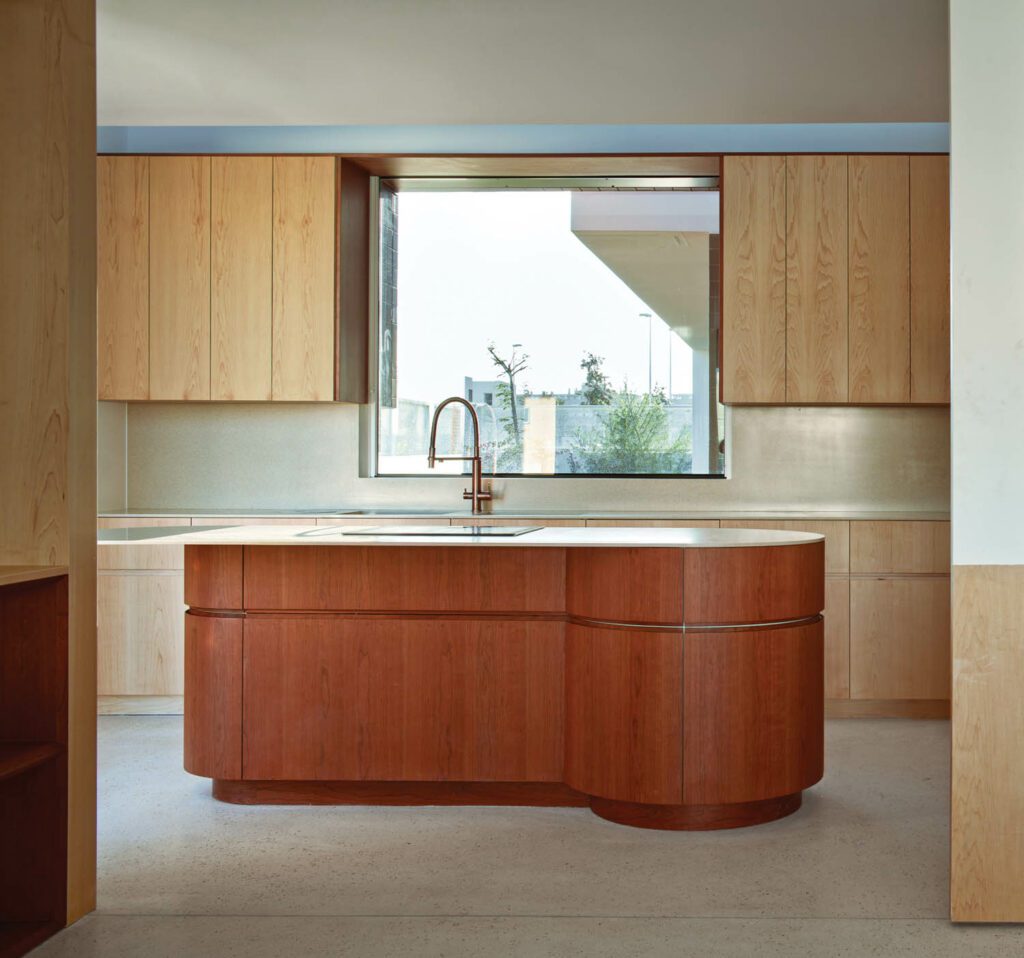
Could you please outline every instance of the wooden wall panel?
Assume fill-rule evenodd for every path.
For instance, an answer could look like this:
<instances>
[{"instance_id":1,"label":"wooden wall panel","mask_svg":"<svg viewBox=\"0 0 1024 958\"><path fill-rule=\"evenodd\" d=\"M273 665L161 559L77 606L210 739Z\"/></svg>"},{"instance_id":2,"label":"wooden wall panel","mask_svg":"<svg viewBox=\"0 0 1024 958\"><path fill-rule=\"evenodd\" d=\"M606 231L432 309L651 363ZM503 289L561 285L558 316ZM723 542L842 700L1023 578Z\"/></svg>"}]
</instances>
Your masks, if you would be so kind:
<instances>
[{"instance_id":1,"label":"wooden wall panel","mask_svg":"<svg viewBox=\"0 0 1024 958\"><path fill-rule=\"evenodd\" d=\"M157 400L201 400L210 398L210 158L195 156L153 156L150 162L150 398Z\"/></svg>"},{"instance_id":2,"label":"wooden wall panel","mask_svg":"<svg viewBox=\"0 0 1024 958\"><path fill-rule=\"evenodd\" d=\"M97 581L98 695L179 695L183 693L184 607L182 574L110 574L100 574Z\"/></svg>"},{"instance_id":3,"label":"wooden wall panel","mask_svg":"<svg viewBox=\"0 0 1024 958\"><path fill-rule=\"evenodd\" d=\"M856 579L850 582L850 696L855 699L946 699L950 693L950 624L949 581L943 577Z\"/></svg>"},{"instance_id":4,"label":"wooden wall panel","mask_svg":"<svg viewBox=\"0 0 1024 958\"><path fill-rule=\"evenodd\" d=\"M572 548L566 550L566 567L567 583L566 606L570 614L607 622L681 625L683 621L683 549Z\"/></svg>"},{"instance_id":5,"label":"wooden wall panel","mask_svg":"<svg viewBox=\"0 0 1024 958\"><path fill-rule=\"evenodd\" d=\"M949 156L910 156L910 320L911 342L911 401L915 403L948 403L950 399L950 203Z\"/></svg>"},{"instance_id":6,"label":"wooden wall panel","mask_svg":"<svg viewBox=\"0 0 1024 958\"><path fill-rule=\"evenodd\" d=\"M296 547L255 546L245 548L245 601L247 609L266 610L307 609L311 610L474 611L483 612L516 611L563 613L565 608L565 550L556 549L420 546L407 548L306 546ZM186 569L190 551L186 548Z\"/></svg>"},{"instance_id":7,"label":"wooden wall panel","mask_svg":"<svg viewBox=\"0 0 1024 958\"><path fill-rule=\"evenodd\" d=\"M730 520L726 519L721 522L721 528L737 529L742 528L806 532L825 536L825 569L827 575L846 574L849 570L850 534L850 523L842 520Z\"/></svg>"},{"instance_id":8,"label":"wooden wall panel","mask_svg":"<svg viewBox=\"0 0 1024 958\"><path fill-rule=\"evenodd\" d=\"M218 156L211 159L211 398L215 400L271 400L273 159L272 157Z\"/></svg>"},{"instance_id":9,"label":"wooden wall panel","mask_svg":"<svg viewBox=\"0 0 1024 958\"><path fill-rule=\"evenodd\" d=\"M335 199L336 161L334 157L277 156L273 160L273 332L272 393L274 400L333 400L335 385Z\"/></svg>"},{"instance_id":10,"label":"wooden wall panel","mask_svg":"<svg viewBox=\"0 0 1024 958\"><path fill-rule=\"evenodd\" d=\"M820 622L797 627L747 632L686 633L683 668L683 802L697 804L714 804L751 801L790 794L816 783L823 775L823 626Z\"/></svg>"},{"instance_id":11,"label":"wooden wall panel","mask_svg":"<svg viewBox=\"0 0 1024 958\"><path fill-rule=\"evenodd\" d=\"M97 158L97 310L98 336L98 398L110 400L144 400L149 398L150 373L149 338L149 158L144 156L102 156Z\"/></svg>"},{"instance_id":12,"label":"wooden wall panel","mask_svg":"<svg viewBox=\"0 0 1024 958\"><path fill-rule=\"evenodd\" d=\"M909 158L905 156L849 156L849 206L850 228L849 255L849 401L855 403L908 403L910 399L910 293Z\"/></svg>"},{"instance_id":13,"label":"wooden wall panel","mask_svg":"<svg viewBox=\"0 0 1024 958\"><path fill-rule=\"evenodd\" d=\"M848 209L847 156L786 156L787 190L786 279L786 402L845 403L848 395Z\"/></svg>"},{"instance_id":14,"label":"wooden wall panel","mask_svg":"<svg viewBox=\"0 0 1024 958\"><path fill-rule=\"evenodd\" d=\"M620 801L677 804L682 801L682 762L683 736L682 719L683 636L680 632L630 631L570 625L566 626L566 784L586 793Z\"/></svg>"},{"instance_id":15,"label":"wooden wall panel","mask_svg":"<svg viewBox=\"0 0 1024 958\"><path fill-rule=\"evenodd\" d=\"M564 625L559 622L523 622L490 620L277 618L250 617L245 621L244 772L246 779L406 781L562 781L564 742Z\"/></svg>"},{"instance_id":16,"label":"wooden wall panel","mask_svg":"<svg viewBox=\"0 0 1024 958\"><path fill-rule=\"evenodd\" d=\"M723 161L722 193L724 216L722 226L723 260L722 300L723 396L726 403L783 403L786 398L786 158L782 156L726 156Z\"/></svg>"},{"instance_id":17,"label":"wooden wall panel","mask_svg":"<svg viewBox=\"0 0 1024 958\"><path fill-rule=\"evenodd\" d=\"M748 624L795 619L819 614L824 608L823 574L824 560L824 543L819 541L804 545L684 550L684 620L688 626L702 624Z\"/></svg>"},{"instance_id":18,"label":"wooden wall panel","mask_svg":"<svg viewBox=\"0 0 1024 958\"><path fill-rule=\"evenodd\" d=\"M853 521L851 525L850 569L853 573L928 574L948 574L950 570L950 523L946 521Z\"/></svg>"},{"instance_id":19,"label":"wooden wall panel","mask_svg":"<svg viewBox=\"0 0 1024 958\"><path fill-rule=\"evenodd\" d=\"M952 741L951 866L951 919L963 922L1024 922L1024 830L1017 826L1024 820L1024 751L1021 747L1021 731L1024 726L1024 598L1024 565L956 566L953 573L953 655L957 665L953 688Z\"/></svg>"},{"instance_id":20,"label":"wooden wall panel","mask_svg":"<svg viewBox=\"0 0 1024 958\"><path fill-rule=\"evenodd\" d=\"M193 774L213 778L240 779L242 774L243 619L189 615L185 615L184 767Z\"/></svg>"}]
</instances>

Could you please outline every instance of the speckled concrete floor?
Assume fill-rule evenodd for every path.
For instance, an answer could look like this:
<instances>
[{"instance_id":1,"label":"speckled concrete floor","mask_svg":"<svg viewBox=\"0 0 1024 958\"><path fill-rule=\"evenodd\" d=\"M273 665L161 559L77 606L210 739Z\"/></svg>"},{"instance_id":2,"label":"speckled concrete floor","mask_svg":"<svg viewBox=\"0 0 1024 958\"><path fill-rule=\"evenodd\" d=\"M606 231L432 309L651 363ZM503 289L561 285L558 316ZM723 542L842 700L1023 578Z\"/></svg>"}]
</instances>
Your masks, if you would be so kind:
<instances>
[{"instance_id":1,"label":"speckled concrete floor","mask_svg":"<svg viewBox=\"0 0 1024 958\"><path fill-rule=\"evenodd\" d=\"M181 771L181 717L101 718L100 722L99 911L38 949L39 956L147 956L419 956L681 956L868 955L989 956L1024 951L1024 928L958 928L947 924L948 722L852 721L828 723L826 776L795 816L766 826L719 833L660 833L615 826L578 809L248 807L219 804L209 796L209 783Z\"/></svg>"}]
</instances>

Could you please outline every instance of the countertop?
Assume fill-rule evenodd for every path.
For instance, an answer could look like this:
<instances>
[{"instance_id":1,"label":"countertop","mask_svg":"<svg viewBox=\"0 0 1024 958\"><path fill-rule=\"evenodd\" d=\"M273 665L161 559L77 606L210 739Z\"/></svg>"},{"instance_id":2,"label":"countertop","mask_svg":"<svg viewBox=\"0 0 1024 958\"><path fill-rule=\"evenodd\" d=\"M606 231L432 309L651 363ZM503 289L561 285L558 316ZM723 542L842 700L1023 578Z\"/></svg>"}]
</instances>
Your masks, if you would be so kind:
<instances>
[{"instance_id":1,"label":"countertop","mask_svg":"<svg viewBox=\"0 0 1024 958\"><path fill-rule=\"evenodd\" d=\"M766 520L911 521L949 521L949 512L929 510L710 510L659 511L655 510L604 511L596 510L557 510L501 509L475 516L464 510L447 510L440 508L349 506L351 507L298 509L207 509L201 508L143 509L99 512L99 518L201 518L205 519L250 517L259 519L308 517L311 522L319 518L343 519L345 515L363 518L395 519L440 518L455 520L475 518L492 519L536 519L539 523L546 519L668 521L703 520L739 520L762 521Z\"/></svg>"},{"instance_id":2,"label":"countertop","mask_svg":"<svg viewBox=\"0 0 1024 958\"><path fill-rule=\"evenodd\" d=\"M708 548L797 545L824 540L824 536L810 533L768 530L644 527L628 528L544 527L516 536L498 536L483 534L447 535L374 535L370 527L345 525L275 526L271 525L214 527L181 531L174 527L129 530L137 534L129 540L138 544L169 543L187 545L392 546L463 547L537 547ZM99 545L127 541L123 538L107 538L107 534L126 530L99 530Z\"/></svg>"}]
</instances>

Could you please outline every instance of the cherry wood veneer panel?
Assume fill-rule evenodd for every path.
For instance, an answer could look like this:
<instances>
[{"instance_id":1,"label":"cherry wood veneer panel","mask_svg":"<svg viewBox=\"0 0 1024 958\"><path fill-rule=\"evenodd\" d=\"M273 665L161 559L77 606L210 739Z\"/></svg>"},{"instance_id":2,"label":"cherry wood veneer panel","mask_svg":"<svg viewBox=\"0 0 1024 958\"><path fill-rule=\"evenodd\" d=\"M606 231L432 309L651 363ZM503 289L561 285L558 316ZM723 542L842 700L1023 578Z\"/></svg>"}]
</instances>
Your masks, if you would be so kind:
<instances>
[{"instance_id":1,"label":"cherry wood veneer panel","mask_svg":"<svg viewBox=\"0 0 1024 958\"><path fill-rule=\"evenodd\" d=\"M253 546L245 550L245 604L249 610L376 610L395 612L510 612L564 613L565 607L565 550L557 549L410 546L293 547Z\"/></svg>"},{"instance_id":2,"label":"cherry wood veneer panel","mask_svg":"<svg viewBox=\"0 0 1024 958\"><path fill-rule=\"evenodd\" d=\"M566 756L565 782L573 788L592 795L629 802L676 804L682 802L682 632L631 631L570 625L566 627Z\"/></svg>"},{"instance_id":3,"label":"cherry wood veneer panel","mask_svg":"<svg viewBox=\"0 0 1024 958\"><path fill-rule=\"evenodd\" d=\"M202 545L185 547L184 598L188 606L201 609L240 610L243 606L243 547L234 545L220 546Z\"/></svg>"},{"instance_id":4,"label":"cherry wood veneer panel","mask_svg":"<svg viewBox=\"0 0 1024 958\"><path fill-rule=\"evenodd\" d=\"M683 802L705 805L755 801L795 793L816 783L823 775L823 624L818 622L801 626L757 631L686 633L683 669Z\"/></svg>"},{"instance_id":5,"label":"cherry wood veneer panel","mask_svg":"<svg viewBox=\"0 0 1024 958\"><path fill-rule=\"evenodd\" d=\"M567 608L570 614L610 622L680 625L683 620L683 549L621 548L573 548L566 550Z\"/></svg>"},{"instance_id":6,"label":"cherry wood veneer panel","mask_svg":"<svg viewBox=\"0 0 1024 958\"><path fill-rule=\"evenodd\" d=\"M751 624L794 619L820 614L825 604L823 583L824 543L820 541L801 545L760 547L690 549L684 551L684 610L686 625L711 624Z\"/></svg>"},{"instance_id":7,"label":"cherry wood veneer panel","mask_svg":"<svg viewBox=\"0 0 1024 958\"><path fill-rule=\"evenodd\" d=\"M243 619L239 617L218 617L187 614L185 632L184 747L184 768L190 773L211 778L238 779L242 777L242 657Z\"/></svg>"},{"instance_id":8,"label":"cherry wood veneer panel","mask_svg":"<svg viewBox=\"0 0 1024 958\"><path fill-rule=\"evenodd\" d=\"M561 622L526 621L344 618L255 616L245 619L244 686L244 774L246 779L403 781L562 781L564 709L564 626Z\"/></svg>"}]
</instances>

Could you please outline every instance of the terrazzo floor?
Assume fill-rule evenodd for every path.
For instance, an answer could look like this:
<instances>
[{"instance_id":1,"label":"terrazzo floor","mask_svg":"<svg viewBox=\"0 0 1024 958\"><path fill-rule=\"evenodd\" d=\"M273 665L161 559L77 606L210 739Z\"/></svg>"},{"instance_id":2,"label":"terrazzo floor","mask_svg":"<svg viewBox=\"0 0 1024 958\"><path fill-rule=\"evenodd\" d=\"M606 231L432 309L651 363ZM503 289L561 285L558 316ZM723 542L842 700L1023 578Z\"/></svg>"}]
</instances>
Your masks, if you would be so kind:
<instances>
[{"instance_id":1,"label":"terrazzo floor","mask_svg":"<svg viewBox=\"0 0 1024 958\"><path fill-rule=\"evenodd\" d=\"M179 715L100 718L99 898L97 911L32 952L40 958L263 956L524 956L830 956L895 955L964 958L1024 954L1024 926L956 927L948 922L948 722L852 720L828 722L826 779L805 795L804 808L785 820L753 828L711 833L661 833L613 825L582 809L295 807L232 806L212 800L208 782L181 771L182 721Z\"/></svg>"}]
</instances>

